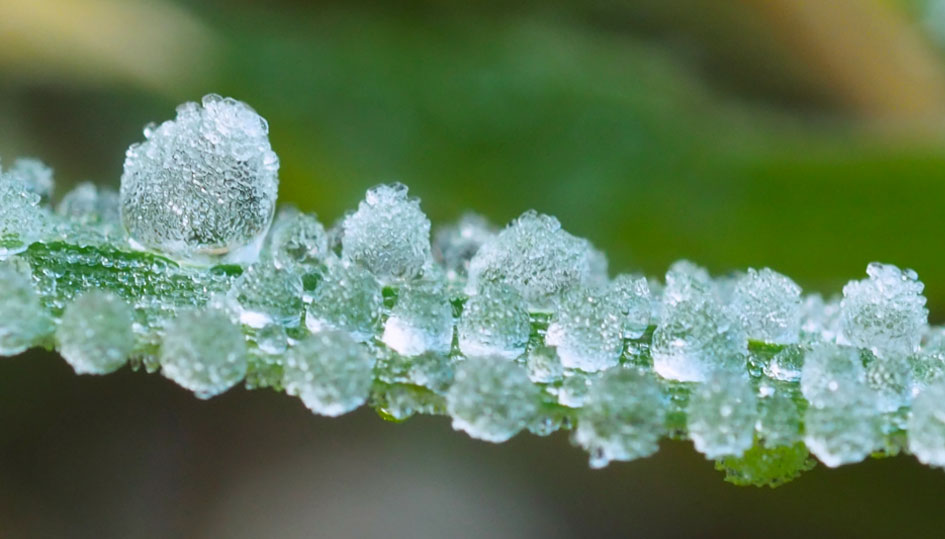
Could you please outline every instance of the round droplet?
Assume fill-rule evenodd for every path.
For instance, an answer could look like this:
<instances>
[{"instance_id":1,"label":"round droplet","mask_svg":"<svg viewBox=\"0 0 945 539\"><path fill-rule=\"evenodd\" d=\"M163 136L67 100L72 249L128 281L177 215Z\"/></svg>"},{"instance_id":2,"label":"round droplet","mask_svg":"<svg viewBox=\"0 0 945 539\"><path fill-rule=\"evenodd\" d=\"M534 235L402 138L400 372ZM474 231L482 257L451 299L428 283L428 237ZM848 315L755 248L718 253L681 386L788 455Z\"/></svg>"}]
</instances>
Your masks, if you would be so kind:
<instances>
[{"instance_id":1,"label":"round droplet","mask_svg":"<svg viewBox=\"0 0 945 539\"><path fill-rule=\"evenodd\" d=\"M160 362L163 375L196 394L200 398L209 398L221 393L234 386L246 376L247 360L245 340L240 330L224 313L217 310L187 311L172 321L166 330L160 353Z\"/></svg>"},{"instance_id":2,"label":"round droplet","mask_svg":"<svg viewBox=\"0 0 945 539\"><path fill-rule=\"evenodd\" d=\"M283 385L288 394L298 396L309 409L318 414L329 416L337 416L355 409L366 401L372 384L375 359L346 333L338 331L326 331L310 335L288 351L285 355Z\"/></svg>"},{"instance_id":3,"label":"round droplet","mask_svg":"<svg viewBox=\"0 0 945 539\"><path fill-rule=\"evenodd\" d=\"M66 307L55 335L60 353L78 374L106 374L116 370L125 364L134 347L133 318L133 311L122 299L112 293L93 289L80 295Z\"/></svg>"}]
</instances>

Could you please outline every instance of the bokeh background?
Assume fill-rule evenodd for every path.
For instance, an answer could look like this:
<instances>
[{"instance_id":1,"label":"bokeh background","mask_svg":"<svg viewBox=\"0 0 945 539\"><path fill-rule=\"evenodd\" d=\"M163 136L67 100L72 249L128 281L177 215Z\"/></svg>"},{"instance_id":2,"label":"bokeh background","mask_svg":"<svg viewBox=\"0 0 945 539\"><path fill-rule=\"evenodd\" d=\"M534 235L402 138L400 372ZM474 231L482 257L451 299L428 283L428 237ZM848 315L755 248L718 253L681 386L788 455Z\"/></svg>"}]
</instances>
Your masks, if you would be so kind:
<instances>
[{"instance_id":1,"label":"bokeh background","mask_svg":"<svg viewBox=\"0 0 945 539\"><path fill-rule=\"evenodd\" d=\"M219 0L0 0L0 157L36 156L55 167L59 194L81 179L117 186L126 146L140 139L143 124L172 118L174 105L213 92L244 99L270 121L272 143L282 161L280 198L332 222L357 203L366 188L383 181L405 181L435 223L447 222L471 207L501 224L530 208L557 215L571 232L589 238L610 255L611 270L662 274L671 261L685 256L720 274L736 268L770 266L795 278L805 289L832 294L874 260L915 268L924 282L934 323L945 317L945 0L611 0L336 2ZM106 377L78 377L54 354L33 352L0 361L0 537L652 537L941 536L945 527L945 474L901 456L833 470L822 467L777 490L733 487L686 443L666 442L658 456L593 472L562 432L545 439L526 435L496 447L453 432L446 418L419 418L391 426L366 409L332 421L311 415L297 401L269 392L236 390L204 403L159 377L125 371Z\"/></svg>"}]
</instances>

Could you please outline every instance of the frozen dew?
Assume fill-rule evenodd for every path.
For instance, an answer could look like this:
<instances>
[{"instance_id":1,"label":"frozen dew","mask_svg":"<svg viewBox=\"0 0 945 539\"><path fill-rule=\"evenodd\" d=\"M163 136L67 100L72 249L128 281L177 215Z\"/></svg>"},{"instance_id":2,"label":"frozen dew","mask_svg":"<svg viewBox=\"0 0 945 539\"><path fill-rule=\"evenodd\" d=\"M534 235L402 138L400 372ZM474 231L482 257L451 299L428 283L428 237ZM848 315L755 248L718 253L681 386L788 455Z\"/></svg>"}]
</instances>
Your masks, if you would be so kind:
<instances>
[{"instance_id":1,"label":"frozen dew","mask_svg":"<svg viewBox=\"0 0 945 539\"><path fill-rule=\"evenodd\" d=\"M945 378L945 328L931 328L926 332L921 349L918 353L909 355L907 359L911 368L913 384L912 393L915 395L930 385Z\"/></svg>"},{"instance_id":2,"label":"frozen dew","mask_svg":"<svg viewBox=\"0 0 945 539\"><path fill-rule=\"evenodd\" d=\"M590 465L595 468L602 468L612 461L627 461L651 455L657 451L659 440L663 434L666 406L657 381L651 376L626 369L607 372L593 385L584 407L578 412L577 426L571 439L590 453Z\"/></svg>"},{"instance_id":3,"label":"frozen dew","mask_svg":"<svg viewBox=\"0 0 945 539\"><path fill-rule=\"evenodd\" d=\"M556 218L529 210L510 224L491 240L483 245L470 262L466 292L473 296L485 283L500 282L515 288L531 306L545 308L564 291L589 282L591 274L592 248L588 241L573 236L562 229Z\"/></svg>"},{"instance_id":4,"label":"frozen dew","mask_svg":"<svg viewBox=\"0 0 945 539\"><path fill-rule=\"evenodd\" d=\"M329 254L328 235L324 227L313 214L302 213L297 210L289 208L283 208L277 215L270 234L269 247L269 254L274 265L280 269L298 272L308 272L313 270L326 259Z\"/></svg>"},{"instance_id":5,"label":"frozen dew","mask_svg":"<svg viewBox=\"0 0 945 539\"><path fill-rule=\"evenodd\" d=\"M786 346L773 355L769 361L763 367L763 371L764 375L772 379L787 382L798 382L801 378L805 353L804 349L799 346L793 345Z\"/></svg>"},{"instance_id":6,"label":"frozen dew","mask_svg":"<svg viewBox=\"0 0 945 539\"><path fill-rule=\"evenodd\" d=\"M673 265L667 273L661 311L661 320L653 335L652 347L653 367L657 374L671 380L695 382L706 380L713 371L744 372L747 349L747 339L739 327L720 304L715 294L713 285L705 270L683 260Z\"/></svg>"},{"instance_id":7,"label":"frozen dew","mask_svg":"<svg viewBox=\"0 0 945 539\"><path fill-rule=\"evenodd\" d=\"M547 330L545 341L547 345L556 347L559 358L565 368L581 370L587 372L597 372L616 366L622 353L624 329L624 317L619 306L608 294L578 289L568 293L555 313Z\"/></svg>"},{"instance_id":8,"label":"frozen dew","mask_svg":"<svg viewBox=\"0 0 945 539\"><path fill-rule=\"evenodd\" d=\"M47 220L47 213L45 209L39 206L40 196L30 190L24 183L14 180L9 173L1 173L0 178L0 240L0 259L24 251L32 243L42 237Z\"/></svg>"},{"instance_id":9,"label":"frozen dew","mask_svg":"<svg viewBox=\"0 0 945 539\"><path fill-rule=\"evenodd\" d=\"M755 426L756 433L762 441L764 447L771 448L782 446L790 446L800 441L800 430L801 416L797 405L788 393L783 389L774 391L759 400L759 416Z\"/></svg>"},{"instance_id":10,"label":"frozen dew","mask_svg":"<svg viewBox=\"0 0 945 539\"><path fill-rule=\"evenodd\" d=\"M909 404L912 397L913 384L912 377L912 367L905 357L897 356L882 356L873 358L866 366L866 381L873 393L877 410L881 412L892 412Z\"/></svg>"},{"instance_id":11,"label":"frozen dew","mask_svg":"<svg viewBox=\"0 0 945 539\"><path fill-rule=\"evenodd\" d=\"M228 295L230 305L238 317L240 323L256 329L272 324L279 324L291 327L298 325L302 314L302 285L301 278L297 273L279 269L267 263L257 263L246 268L233 285Z\"/></svg>"},{"instance_id":12,"label":"frozen dew","mask_svg":"<svg viewBox=\"0 0 945 539\"><path fill-rule=\"evenodd\" d=\"M580 408L585 405L590 394L590 388L600 376L600 374L588 374L578 371L565 371L564 377L560 385L557 389L557 401L563 406L571 408Z\"/></svg>"},{"instance_id":13,"label":"frozen dew","mask_svg":"<svg viewBox=\"0 0 945 539\"><path fill-rule=\"evenodd\" d=\"M120 225L120 205L118 192L105 187L99 187L90 182L81 182L65 194L56 207L57 214L68 219L73 222L85 225Z\"/></svg>"},{"instance_id":14,"label":"frozen dew","mask_svg":"<svg viewBox=\"0 0 945 539\"><path fill-rule=\"evenodd\" d=\"M37 344L51 329L48 319L29 277L9 262L0 263L0 356L14 356Z\"/></svg>"},{"instance_id":15,"label":"frozen dew","mask_svg":"<svg viewBox=\"0 0 945 539\"><path fill-rule=\"evenodd\" d=\"M494 237L496 233L494 228L485 217L474 213L465 213L456 223L440 228L435 232L433 242L433 258L443 266L449 279L453 280L466 277L470 261L483 245Z\"/></svg>"},{"instance_id":16,"label":"frozen dew","mask_svg":"<svg viewBox=\"0 0 945 539\"><path fill-rule=\"evenodd\" d=\"M484 285L479 294L469 298L466 302L457 325L458 346L461 352L468 357L496 356L513 359L522 355L525 351L529 338L531 329L526 302L513 288L500 283Z\"/></svg>"},{"instance_id":17,"label":"frozen dew","mask_svg":"<svg viewBox=\"0 0 945 539\"><path fill-rule=\"evenodd\" d=\"M362 346L357 343L346 333L338 331L325 331L307 336L286 353L284 362L283 385L287 393L300 398L307 408L318 414L329 416L337 416L355 409L366 402L373 380L374 357Z\"/></svg>"},{"instance_id":18,"label":"frozen dew","mask_svg":"<svg viewBox=\"0 0 945 539\"><path fill-rule=\"evenodd\" d=\"M834 297L825 301L820 294L814 293L804 297L801 308L801 336L805 342L836 342L839 335L841 326L840 311L840 297Z\"/></svg>"},{"instance_id":19,"label":"frozen dew","mask_svg":"<svg viewBox=\"0 0 945 539\"><path fill-rule=\"evenodd\" d=\"M796 343L799 339L801 312L800 287L787 277L768 268L757 270L749 268L746 274L737 279L734 285L729 307L749 338L769 343L784 344Z\"/></svg>"},{"instance_id":20,"label":"frozen dew","mask_svg":"<svg viewBox=\"0 0 945 539\"><path fill-rule=\"evenodd\" d=\"M830 467L859 462L881 446L882 438L878 418L870 402L866 402L862 401L835 406L820 407L812 406L807 409L804 422L805 428L804 441L808 448L821 462Z\"/></svg>"},{"instance_id":21,"label":"frozen dew","mask_svg":"<svg viewBox=\"0 0 945 539\"><path fill-rule=\"evenodd\" d=\"M531 383L525 369L519 365L501 358L469 358L457 365L455 380L446 395L447 408L454 429L463 431L474 438L496 443L506 441L525 428L538 411L539 389Z\"/></svg>"},{"instance_id":22,"label":"frozen dew","mask_svg":"<svg viewBox=\"0 0 945 539\"><path fill-rule=\"evenodd\" d=\"M238 383L245 377L247 370L247 357L245 341L241 331L224 312L213 309L185 311L170 323L166 330L160 351L160 362L162 374L183 387L194 392L198 398L209 398L224 392Z\"/></svg>"},{"instance_id":23,"label":"frozen dew","mask_svg":"<svg viewBox=\"0 0 945 539\"><path fill-rule=\"evenodd\" d=\"M909 269L901 270L893 265L870 263L867 269L868 278L860 281L852 281L844 286L840 311L843 336L854 346L873 349L879 354L909 354L916 351L927 324L928 311L925 306L926 300L922 293L924 286L914 271Z\"/></svg>"},{"instance_id":24,"label":"frozen dew","mask_svg":"<svg viewBox=\"0 0 945 539\"><path fill-rule=\"evenodd\" d=\"M163 253L176 259L198 263L207 263L221 259L241 262L254 261L271 222L277 197L279 160L269 144L267 122L245 103L211 94L204 97L201 104L190 102L178 106L176 119L144 129L146 141L134 144L127 150L120 192L122 222L136 245Z\"/></svg>"},{"instance_id":25,"label":"frozen dew","mask_svg":"<svg viewBox=\"0 0 945 539\"><path fill-rule=\"evenodd\" d=\"M917 395L912 404L912 410L908 420L908 449L919 461L929 465L945 468L945 382L939 380L925 388Z\"/></svg>"},{"instance_id":26,"label":"frozen dew","mask_svg":"<svg viewBox=\"0 0 945 539\"><path fill-rule=\"evenodd\" d=\"M755 426L758 415L756 408L756 397L745 374L737 374L721 371L713 373L704 383L693 388L687 409L689 435L698 451L711 459L727 456L739 456L752 446Z\"/></svg>"},{"instance_id":27,"label":"frozen dew","mask_svg":"<svg viewBox=\"0 0 945 539\"><path fill-rule=\"evenodd\" d=\"M42 201L48 203L51 197L55 187L52 169L39 160L34 158L19 158L14 161L12 166L6 172L7 176L7 180L19 182L30 192L39 196Z\"/></svg>"},{"instance_id":28,"label":"frozen dew","mask_svg":"<svg viewBox=\"0 0 945 539\"><path fill-rule=\"evenodd\" d=\"M653 301L648 282L646 278L624 274L620 274L611 281L609 293L617 303L623 319L624 337L630 339L635 339L641 337L649 326L653 310L652 305Z\"/></svg>"},{"instance_id":29,"label":"frozen dew","mask_svg":"<svg viewBox=\"0 0 945 539\"><path fill-rule=\"evenodd\" d=\"M381 352L376 369L377 378L389 384L409 384L426 388L438 393L443 393L453 381L454 375L454 361L448 356L443 354L430 352L409 358L392 352L385 354Z\"/></svg>"},{"instance_id":30,"label":"frozen dew","mask_svg":"<svg viewBox=\"0 0 945 539\"><path fill-rule=\"evenodd\" d=\"M338 261L328 264L320 281L311 296L311 301L306 307L305 324L310 331L317 332L326 329L336 329L348 332L357 340L364 341L373 337L376 328L379 324L383 299L381 286L370 272L359 266Z\"/></svg>"},{"instance_id":31,"label":"frozen dew","mask_svg":"<svg viewBox=\"0 0 945 539\"><path fill-rule=\"evenodd\" d=\"M800 388L804 396L813 407L844 406L862 400L869 390L866 384L866 372L859 351L853 348L825 343L815 347L806 355L801 373Z\"/></svg>"},{"instance_id":32,"label":"frozen dew","mask_svg":"<svg viewBox=\"0 0 945 539\"><path fill-rule=\"evenodd\" d=\"M548 384L559 381L564 377L564 369L558 356L554 348L543 346L539 346L528 351L526 358L526 365L529 377L532 382L537 383Z\"/></svg>"},{"instance_id":33,"label":"frozen dew","mask_svg":"<svg viewBox=\"0 0 945 539\"><path fill-rule=\"evenodd\" d=\"M405 356L414 356L427 352L445 353L449 351L453 340L453 323L452 308L441 287L428 282L419 282L401 288L396 303L393 307L385 324L381 340L392 349Z\"/></svg>"},{"instance_id":34,"label":"frozen dew","mask_svg":"<svg viewBox=\"0 0 945 539\"><path fill-rule=\"evenodd\" d=\"M349 215L343 222L342 253L345 258L362 265L372 272L378 280L384 283L415 278L431 259L430 234L430 221L422 211L418 198L408 198L408 188L400 183L378 186L368 190L357 211Z\"/></svg>"},{"instance_id":35,"label":"frozen dew","mask_svg":"<svg viewBox=\"0 0 945 539\"><path fill-rule=\"evenodd\" d=\"M55 335L59 352L78 374L105 374L115 371L125 364L135 345L133 329L133 312L126 302L113 293L99 290L91 290L80 295L66 307Z\"/></svg>"},{"instance_id":36,"label":"frozen dew","mask_svg":"<svg viewBox=\"0 0 945 539\"><path fill-rule=\"evenodd\" d=\"M258 350L268 355L276 356L285 352L288 346L288 338L286 330L284 326L280 324L269 324L255 331L254 340Z\"/></svg>"}]
</instances>

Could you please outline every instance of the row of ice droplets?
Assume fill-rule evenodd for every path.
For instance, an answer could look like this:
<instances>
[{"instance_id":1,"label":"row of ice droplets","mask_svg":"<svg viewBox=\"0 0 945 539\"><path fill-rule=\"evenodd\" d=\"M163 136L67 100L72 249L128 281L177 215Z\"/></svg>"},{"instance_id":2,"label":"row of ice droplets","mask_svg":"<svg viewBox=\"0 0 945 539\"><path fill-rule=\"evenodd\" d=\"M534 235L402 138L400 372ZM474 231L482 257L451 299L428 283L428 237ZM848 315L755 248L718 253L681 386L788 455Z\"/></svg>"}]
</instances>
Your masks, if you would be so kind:
<instances>
[{"instance_id":1,"label":"row of ice droplets","mask_svg":"<svg viewBox=\"0 0 945 539\"><path fill-rule=\"evenodd\" d=\"M287 210L275 220L279 161L269 144L267 122L243 102L212 95L177 108L177 119L145 128L146 140L128 148L119 194L84 183L63 197L56 212L74 226L52 231L41 209L54 188L51 171L36 160L19 160L0 176L0 256L12 259L32 243L57 233L72 241L105 242L160 253L185 265L237 262L245 267L228 294L200 310L180 312L165 328L159 360L163 374L205 398L237 384L246 375L245 327L254 332L254 345L279 357L284 388L316 412L337 416L366 402L378 357L388 353L428 366L430 357L444 358L434 373L420 368L410 382L425 386L456 370L442 387L454 426L477 438L502 442L530 425L537 413L540 391L555 391L560 404L580 409L573 439L591 452L595 465L652 454L665 430L665 380L694 384L687 410L687 431L697 448L711 458L742 454L760 437L766 445L790 445L802 439L820 460L832 466L860 460L879 447L885 427L907 430L909 450L928 463L945 467L945 340L940 330L928 327L923 286L913 271L871 263L867 279L847 284L842 300L824 301L817 295L803 296L794 281L767 268L715 279L688 261L672 265L663 282L633 275L607 276L606 258L587 241L565 232L555 218L529 211L498 232L484 219L470 215L437 233L431 249L429 221L401 184L378 186L335 227L327 231L313 215ZM90 290L78 296L54 322L57 348L79 373L107 373L122 366L134 349L133 306L106 290ZM37 304L21 271L9 264L0 268L0 353L17 353L31 343L24 307ZM749 340L778 346L778 352L761 366L761 382L749 378ZM644 345L651 362L644 368L628 360L628 345L648 333ZM298 341L284 336L303 310L309 336ZM784 387L797 383L809 406L802 417ZM534 313L550 313L538 345L534 345ZM398 299L384 316L384 285L398 289ZM883 425L884 417L908 409L906 425ZM315 289L304 288L301 280L316 269L321 280ZM458 316L450 300L462 299Z\"/></svg>"}]
</instances>

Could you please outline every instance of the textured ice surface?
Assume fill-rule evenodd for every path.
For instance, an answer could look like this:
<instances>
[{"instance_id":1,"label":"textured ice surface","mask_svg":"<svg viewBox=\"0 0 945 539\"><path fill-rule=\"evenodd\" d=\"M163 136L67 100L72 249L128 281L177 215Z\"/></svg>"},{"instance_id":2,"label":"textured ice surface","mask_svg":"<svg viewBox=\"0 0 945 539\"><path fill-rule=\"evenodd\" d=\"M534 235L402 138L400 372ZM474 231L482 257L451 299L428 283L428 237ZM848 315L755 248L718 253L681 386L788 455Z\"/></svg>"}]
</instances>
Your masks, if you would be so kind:
<instances>
[{"instance_id":1,"label":"textured ice surface","mask_svg":"<svg viewBox=\"0 0 945 539\"><path fill-rule=\"evenodd\" d=\"M484 283L500 282L513 286L532 306L547 308L551 301L568 289L587 283L591 274L592 249L589 242L573 236L562 229L558 219L530 210L512 222L494 238L483 245L470 262L466 289L468 294L475 294Z\"/></svg>"},{"instance_id":2,"label":"textured ice surface","mask_svg":"<svg viewBox=\"0 0 945 539\"><path fill-rule=\"evenodd\" d=\"M191 390L200 398L210 398L223 392L240 382L245 376L247 368L246 345L241 331L224 312L212 309L182 312L167 328L160 350L160 362L163 375L185 388Z\"/></svg>"},{"instance_id":3,"label":"textured ice surface","mask_svg":"<svg viewBox=\"0 0 945 539\"><path fill-rule=\"evenodd\" d=\"M474 213L466 213L456 223L437 229L434 235L433 246L433 253L435 260L443 266L449 279L453 280L466 276L470 262L481 246L493 238L496 232L494 228L485 217Z\"/></svg>"},{"instance_id":4,"label":"textured ice surface","mask_svg":"<svg viewBox=\"0 0 945 539\"><path fill-rule=\"evenodd\" d=\"M687 409L689 435L698 451L702 453L708 458L717 458L725 456L739 456L752 446L756 420L758 416L756 408L756 398L746 375L720 371L711 374L707 380L693 389Z\"/></svg>"},{"instance_id":5,"label":"textured ice surface","mask_svg":"<svg viewBox=\"0 0 945 539\"><path fill-rule=\"evenodd\" d=\"M230 304L238 316L241 323L253 328L261 328L270 324L281 324L289 327L298 325L302 314L302 285L301 278L297 273L279 269L267 263L257 263L246 268L241 275L234 283L229 293Z\"/></svg>"},{"instance_id":6,"label":"textured ice surface","mask_svg":"<svg viewBox=\"0 0 945 539\"><path fill-rule=\"evenodd\" d=\"M788 382L796 382L801 379L803 364L804 364L805 350L799 346L786 346L775 354L763 368L763 373L770 378L777 380Z\"/></svg>"},{"instance_id":7,"label":"textured ice surface","mask_svg":"<svg viewBox=\"0 0 945 539\"><path fill-rule=\"evenodd\" d=\"M771 394L759 399L759 416L755 426L756 431L764 446L769 448L792 445L800 440L800 412L796 404L786 390L774 390Z\"/></svg>"},{"instance_id":8,"label":"textured ice surface","mask_svg":"<svg viewBox=\"0 0 945 539\"><path fill-rule=\"evenodd\" d=\"M523 298L511 287L499 283L484 285L478 295L470 297L466 302L457 325L458 344L461 352L468 357L496 356L513 359L524 353L531 330L527 306Z\"/></svg>"},{"instance_id":9,"label":"textured ice surface","mask_svg":"<svg viewBox=\"0 0 945 539\"><path fill-rule=\"evenodd\" d=\"M385 324L382 339L385 344L399 353L408 356L414 356L427 352L445 353L449 351L453 340L453 323L452 308L442 288L434 284L421 282L406 286L401 289L396 303L393 307Z\"/></svg>"},{"instance_id":10,"label":"textured ice surface","mask_svg":"<svg viewBox=\"0 0 945 539\"><path fill-rule=\"evenodd\" d=\"M315 332L325 329L337 329L349 332L357 340L363 341L372 337L375 329L379 324L381 308L383 304L382 289L372 274L358 265L335 262L327 265L324 275L312 295L310 304L306 308L305 322L309 330Z\"/></svg>"},{"instance_id":11,"label":"textured ice surface","mask_svg":"<svg viewBox=\"0 0 945 539\"><path fill-rule=\"evenodd\" d=\"M926 388L914 399L911 413L908 420L908 450L915 455L917 459L923 463L939 467L945 467L945 382L940 380Z\"/></svg>"},{"instance_id":12,"label":"textured ice surface","mask_svg":"<svg viewBox=\"0 0 945 539\"><path fill-rule=\"evenodd\" d=\"M591 467L598 468L605 466L612 461L626 461L651 455L658 450L658 443L663 433L666 406L655 378L629 370L624 369L610 371L593 384L585 406L578 413L577 427L573 434L573 441L589 452Z\"/></svg>"},{"instance_id":13,"label":"textured ice surface","mask_svg":"<svg viewBox=\"0 0 945 539\"><path fill-rule=\"evenodd\" d=\"M617 302L609 294L577 289L568 293L555 313L548 328L545 340L547 345L556 347L561 363L565 368L576 369L588 372L596 372L616 366L618 362L623 348L624 316Z\"/></svg>"},{"instance_id":14,"label":"textured ice surface","mask_svg":"<svg viewBox=\"0 0 945 539\"><path fill-rule=\"evenodd\" d=\"M508 440L523 429L537 412L538 390L529 380L526 370L519 365L501 358L470 358L457 365L454 383L447 393L447 409L454 429L464 431L472 437L491 442L502 442Z\"/></svg>"},{"instance_id":15,"label":"textured ice surface","mask_svg":"<svg viewBox=\"0 0 945 539\"><path fill-rule=\"evenodd\" d=\"M439 393L445 392L454 379L454 361L446 355L437 353L426 353L409 358L396 353L380 354L376 371L378 379L390 384L410 384L423 387Z\"/></svg>"},{"instance_id":16,"label":"textured ice surface","mask_svg":"<svg viewBox=\"0 0 945 539\"><path fill-rule=\"evenodd\" d=\"M254 260L258 253L259 245L271 222L277 197L279 160L269 144L267 122L245 103L211 94L204 97L201 104L191 102L178 106L176 119L145 128L146 141L134 144L127 150L120 190L122 220L132 239L143 247L159 251L179 260L206 262L222 257L234 260Z\"/></svg>"},{"instance_id":17,"label":"textured ice surface","mask_svg":"<svg viewBox=\"0 0 945 539\"><path fill-rule=\"evenodd\" d=\"M757 270L749 268L746 274L736 280L730 302L730 310L737 319L749 338L770 343L785 344L797 343L799 337L801 314L800 287L787 277L768 268Z\"/></svg>"},{"instance_id":18,"label":"textured ice surface","mask_svg":"<svg viewBox=\"0 0 945 539\"><path fill-rule=\"evenodd\" d=\"M307 214L291 208L281 210L277 215L271 231L268 248L272 262L277 268L297 272L305 272L312 271L329 256L328 236L324 227L313 214Z\"/></svg>"},{"instance_id":19,"label":"textured ice surface","mask_svg":"<svg viewBox=\"0 0 945 539\"><path fill-rule=\"evenodd\" d=\"M804 297L801 309L801 332L805 342L836 342L841 330L840 307L841 297L837 296L825 301L820 294L815 293Z\"/></svg>"},{"instance_id":20,"label":"textured ice surface","mask_svg":"<svg viewBox=\"0 0 945 539\"><path fill-rule=\"evenodd\" d=\"M134 347L133 312L126 302L111 292L92 290L80 295L66 307L55 335L60 353L78 374L105 374L115 371L126 363Z\"/></svg>"},{"instance_id":21,"label":"textured ice surface","mask_svg":"<svg viewBox=\"0 0 945 539\"><path fill-rule=\"evenodd\" d=\"M652 305L653 300L648 283L647 278L626 274L621 274L614 278L610 284L609 293L617 304L623 318L624 338L635 339L641 337L649 326L653 310Z\"/></svg>"},{"instance_id":22,"label":"textured ice surface","mask_svg":"<svg viewBox=\"0 0 945 539\"><path fill-rule=\"evenodd\" d=\"M913 384L912 377L912 367L905 357L900 356L882 357L873 357L866 367L866 378L867 384L873 393L873 398L876 408L881 412L891 412L908 405L912 397Z\"/></svg>"},{"instance_id":23,"label":"textured ice surface","mask_svg":"<svg viewBox=\"0 0 945 539\"><path fill-rule=\"evenodd\" d=\"M908 361L911 367L913 384L912 393L916 394L932 384L945 378L945 328L931 328L924 336L920 352L908 356Z\"/></svg>"},{"instance_id":24,"label":"textured ice surface","mask_svg":"<svg viewBox=\"0 0 945 539\"><path fill-rule=\"evenodd\" d=\"M526 365L529 377L533 382L546 384L560 381L564 375L564 369L558 356L554 348L543 346L538 346L533 349L529 350L526 359Z\"/></svg>"},{"instance_id":25,"label":"textured ice surface","mask_svg":"<svg viewBox=\"0 0 945 539\"><path fill-rule=\"evenodd\" d=\"M358 344L346 333L339 331L324 331L308 336L286 353L284 364L283 385L288 394L298 396L309 409L318 414L329 416L337 416L355 409L366 401L373 379L374 357Z\"/></svg>"},{"instance_id":26,"label":"textured ice surface","mask_svg":"<svg viewBox=\"0 0 945 539\"><path fill-rule=\"evenodd\" d=\"M869 391L866 385L866 372L859 351L853 348L825 343L815 347L806 355L801 376L800 387L803 394L813 407L846 406L863 400L865 393Z\"/></svg>"},{"instance_id":27,"label":"textured ice surface","mask_svg":"<svg viewBox=\"0 0 945 539\"><path fill-rule=\"evenodd\" d=\"M40 303L40 300L30 281L29 277L9 263L0 263L0 356L10 356L15 355L38 343L39 339L49 332L51 328Z\"/></svg>"},{"instance_id":28,"label":"textured ice surface","mask_svg":"<svg viewBox=\"0 0 945 539\"><path fill-rule=\"evenodd\" d=\"M0 258L23 251L33 242L42 236L47 219L47 212L39 206L40 196L32 191L22 182L12 180L9 173L0 173L0 221Z\"/></svg>"},{"instance_id":29,"label":"textured ice surface","mask_svg":"<svg viewBox=\"0 0 945 539\"><path fill-rule=\"evenodd\" d=\"M830 467L835 467L845 464L859 462L881 446L882 440L877 415L869 402L860 401L838 406L818 407L812 406L807 409L805 416L805 443L809 449L821 462Z\"/></svg>"},{"instance_id":30,"label":"textured ice surface","mask_svg":"<svg viewBox=\"0 0 945 539\"><path fill-rule=\"evenodd\" d=\"M892 265L872 263L867 268L868 279L853 281L844 286L840 312L843 335L852 345L865 348L871 348L881 354L908 354L916 351L927 324L928 311L925 307L926 300L922 293L924 286L913 269L902 270Z\"/></svg>"},{"instance_id":31,"label":"textured ice surface","mask_svg":"<svg viewBox=\"0 0 945 539\"><path fill-rule=\"evenodd\" d=\"M430 234L430 221L422 211L418 198L408 198L408 188L402 184L378 185L370 189L356 211L348 216L343 222L342 251L343 256L366 267L383 283L413 278L420 274L423 268L431 259Z\"/></svg>"},{"instance_id":32,"label":"textured ice surface","mask_svg":"<svg viewBox=\"0 0 945 539\"><path fill-rule=\"evenodd\" d=\"M663 293L660 323L653 334L652 351L654 369L661 377L681 381L705 381L713 371L744 372L747 349L747 340L741 329L719 302L707 273L703 269L684 261L675 263L666 274L666 286Z\"/></svg>"},{"instance_id":33,"label":"textured ice surface","mask_svg":"<svg viewBox=\"0 0 945 539\"><path fill-rule=\"evenodd\" d=\"M118 193L112 189L97 186L90 182L83 182L78 184L63 196L56 208L58 214L72 221L85 225L118 225L120 221L120 205Z\"/></svg>"},{"instance_id":34,"label":"textured ice surface","mask_svg":"<svg viewBox=\"0 0 945 539\"><path fill-rule=\"evenodd\" d=\"M7 176L7 180L19 182L30 192L39 196L42 201L48 202L52 196L55 186L52 169L39 160L34 158L19 158L14 161L12 166L6 172Z\"/></svg>"},{"instance_id":35,"label":"textured ice surface","mask_svg":"<svg viewBox=\"0 0 945 539\"><path fill-rule=\"evenodd\" d=\"M590 389L593 384L600 376L599 374L590 374L579 371L565 371L565 375L557 391L557 398L560 405L572 408L580 408L585 405L590 394Z\"/></svg>"}]
</instances>

